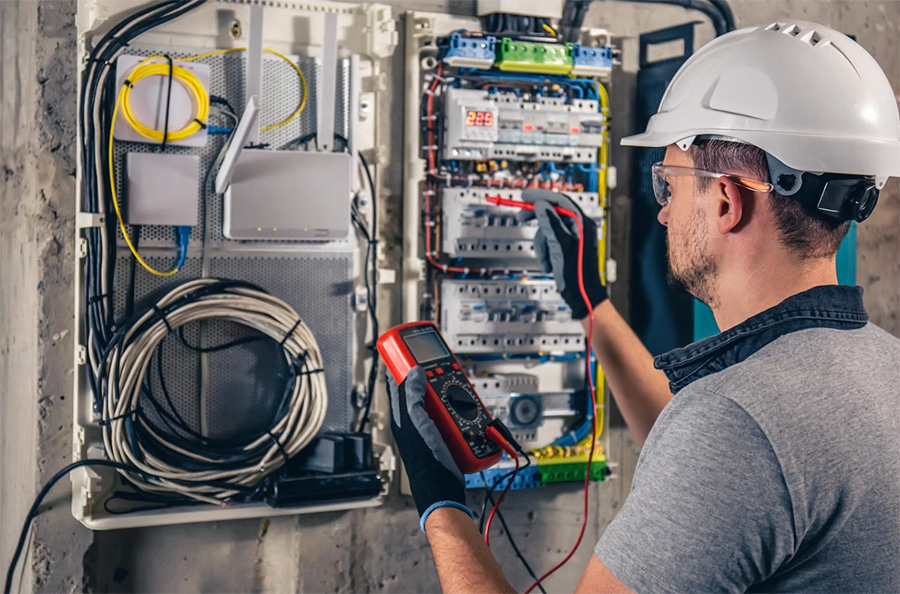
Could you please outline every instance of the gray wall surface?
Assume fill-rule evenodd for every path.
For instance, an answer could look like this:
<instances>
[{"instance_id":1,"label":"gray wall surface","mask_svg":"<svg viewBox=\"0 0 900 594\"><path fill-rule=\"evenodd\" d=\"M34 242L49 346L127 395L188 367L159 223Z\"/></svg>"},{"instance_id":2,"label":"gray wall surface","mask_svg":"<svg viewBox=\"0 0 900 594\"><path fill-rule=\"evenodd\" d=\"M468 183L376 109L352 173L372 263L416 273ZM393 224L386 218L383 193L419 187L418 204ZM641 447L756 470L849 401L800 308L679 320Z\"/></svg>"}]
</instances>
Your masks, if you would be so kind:
<instances>
[{"instance_id":1,"label":"gray wall surface","mask_svg":"<svg viewBox=\"0 0 900 594\"><path fill-rule=\"evenodd\" d=\"M72 323L75 186L75 2L71 0L0 2L0 231L0 513L0 565L5 569L27 508L40 485L69 460L71 447ZM71 518L66 480L50 496L33 530L30 561L22 566L22 591L50 592L99 591L407 592L439 590L426 539L419 533L414 506L395 489L385 507L342 513L92 533ZM900 2L840 0L735 0L731 2L739 27L797 16L826 24L853 35L877 58L900 93ZM858 282L866 289L865 300L874 321L900 337L900 185L891 180L873 217L859 228ZM548 569L570 549L581 521L581 495L578 485L560 485L511 494L503 509L524 554L538 572ZM699 13L665 6L598 1L592 7L584 25L609 28L622 44L624 67L613 79L614 138L630 133L638 33L704 18ZM611 430L609 458L619 463L617 480L592 486L590 525L578 555L547 584L555 591L573 590L597 539L627 495L638 451L625 429L617 425ZM614 193L614 253L620 264L620 284L613 289L615 301L624 302L629 199L627 150L614 149L613 158L619 169L619 187ZM398 129L391 140L389 164L381 177L386 214L400 213L402 138ZM496 534L493 548L515 587L523 590L530 582L504 538ZM402 1L394 5L395 15L411 9L472 14L473 3ZM382 125L390 127L390 116L402 111L402 76L396 75L380 114ZM382 299L392 322L400 321L396 292ZM393 57L392 73L403 72L402 50ZM700 43L713 36L709 25L700 25Z\"/></svg>"}]
</instances>

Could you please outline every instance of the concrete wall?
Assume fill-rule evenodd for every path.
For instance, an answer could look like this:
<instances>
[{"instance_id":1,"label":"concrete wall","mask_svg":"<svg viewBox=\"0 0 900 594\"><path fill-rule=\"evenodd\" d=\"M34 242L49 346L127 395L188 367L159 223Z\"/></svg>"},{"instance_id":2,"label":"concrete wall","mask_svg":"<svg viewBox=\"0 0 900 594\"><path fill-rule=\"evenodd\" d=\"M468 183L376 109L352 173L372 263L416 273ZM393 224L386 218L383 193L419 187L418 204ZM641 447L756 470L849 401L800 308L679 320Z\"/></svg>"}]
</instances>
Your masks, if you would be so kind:
<instances>
[{"instance_id":1,"label":"concrete wall","mask_svg":"<svg viewBox=\"0 0 900 594\"><path fill-rule=\"evenodd\" d=\"M40 484L67 461L70 449L72 348L72 265L74 202L75 72L74 1L0 2L0 97L0 158L3 174L0 207L0 387L0 565L5 567L27 507ZM393 592L436 591L438 586L426 539L419 532L412 502L395 491L383 508L310 516L154 528L92 534L70 518L67 489L61 485L50 497L33 533L32 560L25 568L22 591L236 591ZM739 26L795 16L825 23L856 36L887 70L895 89L900 89L900 2L737 0L732 3ZM874 217L859 228L859 281L866 289L866 301L875 322L900 336L900 192L895 179L884 193ZM503 509L524 554L538 572L547 569L571 547L580 521L579 487L566 485L512 494ZM631 132L630 102L633 96L636 36L641 32L702 18L699 14L672 7L603 2L593 4L586 25L606 27L622 38L625 66L614 81L615 138ZM573 589L595 542L626 496L638 451L622 427L612 428L609 457L620 463L619 479L591 488L592 515L585 543L576 558L549 583L553 590ZM614 159L620 170L620 187L615 193L615 254L627 275L626 254L628 219L627 151L615 150ZM494 549L514 585L522 590L529 582L504 538L496 537ZM402 170L390 166L384 175L386 212L399 214ZM396 3L395 12L411 9L472 13L472 4L437 1ZM380 112L383 126L402 108L402 77L394 77L392 97ZM391 140L391 163L402 163L399 131ZM400 313L395 299L386 309L396 321ZM700 26L700 41L711 39L711 27ZM392 72L402 72L401 52L396 53ZM624 282L614 289L614 299L622 302Z\"/></svg>"}]
</instances>

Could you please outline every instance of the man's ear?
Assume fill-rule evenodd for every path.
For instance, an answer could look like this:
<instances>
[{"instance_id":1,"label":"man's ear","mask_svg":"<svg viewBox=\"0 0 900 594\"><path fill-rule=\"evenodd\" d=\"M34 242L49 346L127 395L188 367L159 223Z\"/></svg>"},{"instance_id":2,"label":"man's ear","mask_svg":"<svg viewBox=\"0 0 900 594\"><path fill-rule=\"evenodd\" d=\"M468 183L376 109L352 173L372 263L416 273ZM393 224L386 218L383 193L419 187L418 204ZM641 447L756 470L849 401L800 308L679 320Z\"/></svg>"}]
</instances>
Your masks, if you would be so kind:
<instances>
[{"instance_id":1,"label":"man's ear","mask_svg":"<svg viewBox=\"0 0 900 594\"><path fill-rule=\"evenodd\" d=\"M718 232L723 235L738 229L748 216L752 207L738 187L730 178L724 176L717 179L714 186L716 191L715 201L716 215L716 224Z\"/></svg>"}]
</instances>

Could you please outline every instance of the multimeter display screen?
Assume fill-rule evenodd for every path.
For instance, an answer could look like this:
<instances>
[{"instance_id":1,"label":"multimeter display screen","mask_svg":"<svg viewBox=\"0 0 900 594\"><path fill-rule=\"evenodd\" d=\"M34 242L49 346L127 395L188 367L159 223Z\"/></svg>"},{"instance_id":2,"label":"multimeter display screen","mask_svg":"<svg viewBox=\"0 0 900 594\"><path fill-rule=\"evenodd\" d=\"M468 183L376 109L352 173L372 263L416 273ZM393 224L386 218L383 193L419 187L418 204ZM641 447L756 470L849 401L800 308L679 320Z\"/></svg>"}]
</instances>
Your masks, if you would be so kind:
<instances>
[{"instance_id":1,"label":"multimeter display screen","mask_svg":"<svg viewBox=\"0 0 900 594\"><path fill-rule=\"evenodd\" d=\"M404 337L405 342L418 363L425 363L437 359L450 356L449 350L444 346L443 342L435 332L430 331L414 335Z\"/></svg>"}]
</instances>

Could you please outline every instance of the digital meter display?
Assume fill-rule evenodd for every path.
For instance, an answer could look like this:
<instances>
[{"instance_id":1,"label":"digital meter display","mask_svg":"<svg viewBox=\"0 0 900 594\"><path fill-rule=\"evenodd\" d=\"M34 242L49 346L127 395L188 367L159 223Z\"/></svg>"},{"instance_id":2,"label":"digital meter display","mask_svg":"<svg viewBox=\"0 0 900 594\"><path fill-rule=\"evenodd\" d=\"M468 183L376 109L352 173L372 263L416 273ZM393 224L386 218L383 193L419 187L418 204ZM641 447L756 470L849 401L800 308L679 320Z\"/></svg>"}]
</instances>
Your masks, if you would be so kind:
<instances>
[{"instance_id":1,"label":"digital meter display","mask_svg":"<svg viewBox=\"0 0 900 594\"><path fill-rule=\"evenodd\" d=\"M418 363L423 363L450 356L450 353L439 336L434 331L430 331L404 337L405 342Z\"/></svg>"},{"instance_id":2,"label":"digital meter display","mask_svg":"<svg viewBox=\"0 0 900 594\"><path fill-rule=\"evenodd\" d=\"M494 116L492 111L471 110L467 110L466 113L465 125L468 127L493 127L494 123Z\"/></svg>"}]
</instances>

